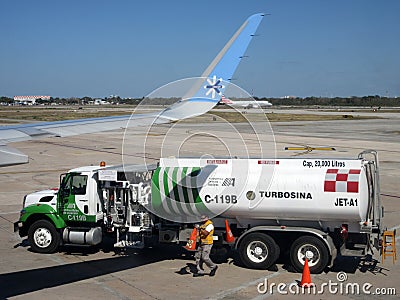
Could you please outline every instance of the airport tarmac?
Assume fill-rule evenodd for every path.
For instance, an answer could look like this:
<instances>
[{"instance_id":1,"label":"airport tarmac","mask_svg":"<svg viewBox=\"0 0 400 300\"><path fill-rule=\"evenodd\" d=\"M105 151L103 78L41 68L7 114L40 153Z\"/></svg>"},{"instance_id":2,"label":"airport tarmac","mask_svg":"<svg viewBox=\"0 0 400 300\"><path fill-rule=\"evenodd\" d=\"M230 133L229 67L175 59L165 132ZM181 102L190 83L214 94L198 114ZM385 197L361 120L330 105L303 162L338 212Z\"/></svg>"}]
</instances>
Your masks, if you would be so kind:
<instances>
[{"instance_id":1,"label":"airport tarmac","mask_svg":"<svg viewBox=\"0 0 400 300\"><path fill-rule=\"evenodd\" d=\"M260 134L256 137L250 124L235 124L234 128L211 118L200 123L183 123L154 127L144 140L147 131L143 128L129 129L122 145L124 130L62 138L51 138L12 144L17 148L30 156L30 164L0 168L0 277L0 299L191 299L238 299L291 298L297 296L292 294L287 286L301 279L301 275L290 270L288 259L284 257L270 270L250 270L239 265L230 257L225 261L219 262L219 268L215 277L193 278L190 271L194 263L193 257L179 247L160 247L143 251L130 251L119 253L109 249L85 248L66 248L52 255L37 254L30 251L28 243L13 232L13 223L17 220L24 195L31 192L58 186L59 175L74 167L85 165L96 165L103 160L109 164L134 163L155 162L161 156L179 155L185 156L211 155L215 156L244 155L257 156L261 151L270 157L339 157L354 158L364 149L376 149L379 155L382 201L385 208L385 226L390 229L399 228L400 192L398 181L400 174L400 113L379 114L380 119L356 120L346 119L334 121L272 123L273 132L264 124L254 124ZM390 258L381 263L381 259L376 251L372 257L340 257L333 267L322 274L312 275L312 280L317 286L317 292L321 291L323 284L333 283L331 291L326 286L324 292L313 297L317 299L380 299L399 296L378 295L378 292L392 293L394 287L399 295L400 269ZM316 146L333 146L337 151L314 151L308 153L285 151L283 147L299 145ZM346 283L357 285L361 288L359 295L339 289ZM266 284L275 284L273 294L262 292ZM345 272L348 280L340 282L336 276ZM279 283L287 285L282 290L286 295L276 290Z\"/></svg>"}]
</instances>

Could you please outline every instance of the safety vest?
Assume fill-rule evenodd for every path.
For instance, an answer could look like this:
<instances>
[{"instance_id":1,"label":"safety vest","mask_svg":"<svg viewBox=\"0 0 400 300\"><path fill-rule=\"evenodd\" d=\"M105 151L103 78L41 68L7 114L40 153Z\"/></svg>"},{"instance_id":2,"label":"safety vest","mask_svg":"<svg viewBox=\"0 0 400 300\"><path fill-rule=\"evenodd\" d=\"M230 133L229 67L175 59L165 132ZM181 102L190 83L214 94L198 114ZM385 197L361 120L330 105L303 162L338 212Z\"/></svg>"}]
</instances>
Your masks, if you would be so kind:
<instances>
[{"instance_id":1,"label":"safety vest","mask_svg":"<svg viewBox=\"0 0 400 300\"><path fill-rule=\"evenodd\" d=\"M213 244L213 237L214 229L206 236L204 237L201 233L201 229L203 229L205 230L208 225L211 224L212 224L212 222L211 220L207 220L204 224L200 226L200 236L201 244Z\"/></svg>"}]
</instances>

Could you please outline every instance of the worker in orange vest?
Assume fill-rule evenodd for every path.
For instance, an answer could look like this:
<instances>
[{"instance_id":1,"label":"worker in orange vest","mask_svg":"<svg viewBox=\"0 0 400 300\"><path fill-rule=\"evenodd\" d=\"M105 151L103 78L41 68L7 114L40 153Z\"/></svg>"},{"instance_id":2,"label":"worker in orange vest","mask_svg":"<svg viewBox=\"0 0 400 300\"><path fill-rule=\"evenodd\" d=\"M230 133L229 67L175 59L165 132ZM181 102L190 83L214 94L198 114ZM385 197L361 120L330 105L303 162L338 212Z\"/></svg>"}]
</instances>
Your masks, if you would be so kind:
<instances>
[{"instance_id":1,"label":"worker in orange vest","mask_svg":"<svg viewBox=\"0 0 400 300\"><path fill-rule=\"evenodd\" d=\"M214 276L217 270L218 266L211 260L209 256L213 245L213 240L214 226L211 220L207 216L203 215L201 218L202 224L201 226L197 225L196 226L198 229L200 242L195 257L196 259L197 273L193 274L194 277L204 276L203 262L211 269L209 276Z\"/></svg>"}]
</instances>

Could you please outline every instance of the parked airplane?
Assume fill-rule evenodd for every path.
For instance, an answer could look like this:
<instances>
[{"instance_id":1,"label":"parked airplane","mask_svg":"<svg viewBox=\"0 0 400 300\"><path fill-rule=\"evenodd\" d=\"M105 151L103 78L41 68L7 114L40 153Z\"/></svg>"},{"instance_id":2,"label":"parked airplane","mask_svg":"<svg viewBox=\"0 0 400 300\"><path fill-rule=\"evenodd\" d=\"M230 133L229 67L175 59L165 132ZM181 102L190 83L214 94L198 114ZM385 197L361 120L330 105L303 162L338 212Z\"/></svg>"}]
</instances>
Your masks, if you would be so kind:
<instances>
[{"instance_id":1,"label":"parked airplane","mask_svg":"<svg viewBox=\"0 0 400 300\"><path fill-rule=\"evenodd\" d=\"M18 150L6 145L9 143L29 140L52 136L64 137L82 134L113 130L125 127L146 126L146 125L167 123L200 115L205 113L215 106L219 101L225 87L222 81L230 81L234 72L242 58L264 15L265 14L256 14L249 17L241 26L207 68L199 79L183 98L169 107L159 112L155 113L95 118L26 124L6 126L0 127L0 166L6 166L25 163L28 163L28 156Z\"/></svg>"},{"instance_id":2,"label":"parked airplane","mask_svg":"<svg viewBox=\"0 0 400 300\"><path fill-rule=\"evenodd\" d=\"M244 101L240 100L236 101L233 101L227 98L223 95L222 95L219 103L222 104L228 105L232 107L241 107L246 109L255 108L266 108L272 106L272 105L273 104L268 101L255 101L257 100L249 101Z\"/></svg>"}]
</instances>

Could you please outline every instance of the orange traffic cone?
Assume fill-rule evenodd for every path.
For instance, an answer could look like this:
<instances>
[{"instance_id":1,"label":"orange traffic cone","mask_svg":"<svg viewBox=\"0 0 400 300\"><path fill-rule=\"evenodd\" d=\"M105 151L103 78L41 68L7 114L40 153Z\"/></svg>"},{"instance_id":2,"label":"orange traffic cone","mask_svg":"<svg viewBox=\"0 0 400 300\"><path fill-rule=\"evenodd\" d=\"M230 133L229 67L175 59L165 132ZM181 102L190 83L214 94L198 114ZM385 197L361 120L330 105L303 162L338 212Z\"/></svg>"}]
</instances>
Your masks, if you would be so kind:
<instances>
[{"instance_id":1,"label":"orange traffic cone","mask_svg":"<svg viewBox=\"0 0 400 300\"><path fill-rule=\"evenodd\" d=\"M302 287L312 287L312 283L310 274L310 270L308 264L308 260L306 257L303 269L302 278L300 285Z\"/></svg>"},{"instance_id":2,"label":"orange traffic cone","mask_svg":"<svg viewBox=\"0 0 400 300\"><path fill-rule=\"evenodd\" d=\"M189 251L194 251L196 250L197 232L197 228L194 228L186 245L182 247Z\"/></svg>"},{"instance_id":3,"label":"orange traffic cone","mask_svg":"<svg viewBox=\"0 0 400 300\"><path fill-rule=\"evenodd\" d=\"M228 221L229 220L225 220L226 232L226 242L228 243L232 243L236 240L235 239L229 226Z\"/></svg>"}]
</instances>

